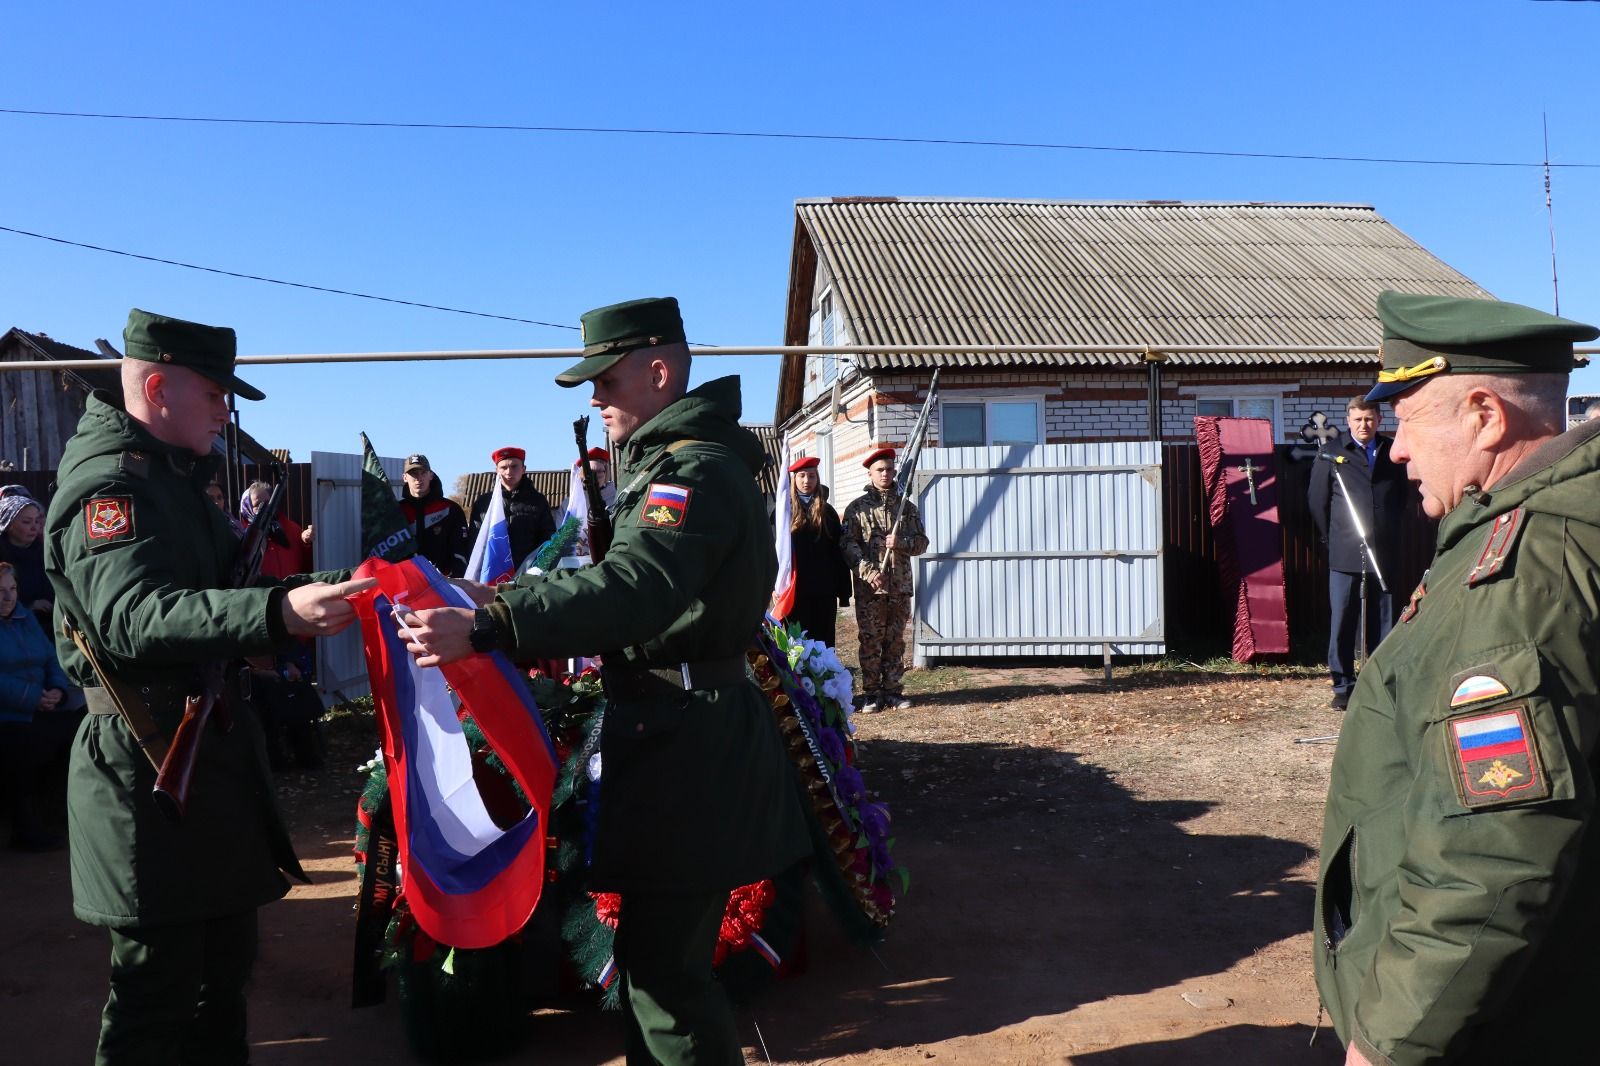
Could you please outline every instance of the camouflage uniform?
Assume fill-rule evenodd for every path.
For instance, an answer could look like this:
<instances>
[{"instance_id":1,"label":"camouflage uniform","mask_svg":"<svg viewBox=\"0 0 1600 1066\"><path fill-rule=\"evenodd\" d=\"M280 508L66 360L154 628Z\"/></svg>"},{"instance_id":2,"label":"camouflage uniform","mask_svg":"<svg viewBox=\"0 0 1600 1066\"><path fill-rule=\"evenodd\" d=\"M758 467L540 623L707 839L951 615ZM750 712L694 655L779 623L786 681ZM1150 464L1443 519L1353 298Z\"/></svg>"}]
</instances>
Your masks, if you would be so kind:
<instances>
[{"instance_id":1,"label":"camouflage uniform","mask_svg":"<svg viewBox=\"0 0 1600 1066\"><path fill-rule=\"evenodd\" d=\"M887 563L885 588L877 592L869 583L884 556L884 540L894 525L901 498L897 492L881 493L869 484L863 495L849 505L842 521L841 549L854 577L854 591L859 638L860 675L857 686L868 701L895 699L902 694L906 627L910 617L913 588L910 557L922 554L929 544L915 504L907 500L896 535L899 546Z\"/></svg>"}]
</instances>

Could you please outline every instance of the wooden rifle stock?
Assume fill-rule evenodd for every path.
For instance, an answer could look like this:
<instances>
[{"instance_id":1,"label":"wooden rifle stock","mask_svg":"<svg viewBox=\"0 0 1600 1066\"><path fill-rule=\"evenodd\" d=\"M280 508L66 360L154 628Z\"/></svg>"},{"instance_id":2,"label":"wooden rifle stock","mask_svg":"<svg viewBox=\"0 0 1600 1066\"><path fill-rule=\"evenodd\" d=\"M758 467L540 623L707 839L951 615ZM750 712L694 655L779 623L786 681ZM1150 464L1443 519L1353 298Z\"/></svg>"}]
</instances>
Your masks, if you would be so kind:
<instances>
[{"instance_id":1,"label":"wooden rifle stock","mask_svg":"<svg viewBox=\"0 0 1600 1066\"><path fill-rule=\"evenodd\" d=\"M172 821L181 821L187 809L192 781L205 731L211 720L216 719L222 732L229 732L232 724L226 708L223 663L211 662L202 667L199 691L186 697L184 715L176 729L158 770L153 795L157 807ZM284 478L280 475L267 501L257 512L241 543L231 575L231 587L240 588L252 585L258 576L271 526L276 520L284 495Z\"/></svg>"},{"instance_id":2,"label":"wooden rifle stock","mask_svg":"<svg viewBox=\"0 0 1600 1066\"><path fill-rule=\"evenodd\" d=\"M601 561L609 549L613 536L613 526L588 454L587 439L588 417L584 416L574 421L574 428L582 474L582 480L586 504L590 557L593 562Z\"/></svg>"}]
</instances>

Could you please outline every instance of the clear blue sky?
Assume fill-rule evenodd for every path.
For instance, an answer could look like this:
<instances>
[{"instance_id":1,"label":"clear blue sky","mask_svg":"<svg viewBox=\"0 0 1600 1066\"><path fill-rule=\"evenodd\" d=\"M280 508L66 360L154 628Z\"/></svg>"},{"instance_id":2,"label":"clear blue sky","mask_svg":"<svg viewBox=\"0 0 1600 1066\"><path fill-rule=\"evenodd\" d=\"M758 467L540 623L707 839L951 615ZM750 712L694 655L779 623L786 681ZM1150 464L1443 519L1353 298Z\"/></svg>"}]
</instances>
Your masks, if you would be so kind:
<instances>
[{"instance_id":1,"label":"clear blue sky","mask_svg":"<svg viewBox=\"0 0 1600 1066\"><path fill-rule=\"evenodd\" d=\"M1540 112L1548 112L1553 162L1600 164L1593 67L1600 3L1094 4L1051 3L333 4L17 4L6 16L7 70L0 108L167 115L733 130L1021 141L1245 152L1540 161ZM572 325L588 307L642 295L678 295L693 339L711 343L781 343L795 198L844 195L1370 202L1394 224L1498 296L1550 309L1551 271L1541 172L1524 169L1288 161L1029 149L585 134L175 124L0 115L7 151L0 177L0 226L274 278ZM0 328L13 325L89 348L97 335L116 339L130 305L237 328L243 353L570 346L576 332L415 309L204 274L0 233ZM245 427L270 446L354 452L362 428L388 456L424 449L445 479L486 467L494 446L523 443L533 467L564 466L588 390L558 390L549 362L257 368L248 375L270 398L246 408ZM1563 313L1600 321L1600 169L1564 169L1554 173ZM747 421L771 420L777 359L700 360L696 377L742 374ZM1600 392L1600 368L1581 372L1574 389Z\"/></svg>"}]
</instances>

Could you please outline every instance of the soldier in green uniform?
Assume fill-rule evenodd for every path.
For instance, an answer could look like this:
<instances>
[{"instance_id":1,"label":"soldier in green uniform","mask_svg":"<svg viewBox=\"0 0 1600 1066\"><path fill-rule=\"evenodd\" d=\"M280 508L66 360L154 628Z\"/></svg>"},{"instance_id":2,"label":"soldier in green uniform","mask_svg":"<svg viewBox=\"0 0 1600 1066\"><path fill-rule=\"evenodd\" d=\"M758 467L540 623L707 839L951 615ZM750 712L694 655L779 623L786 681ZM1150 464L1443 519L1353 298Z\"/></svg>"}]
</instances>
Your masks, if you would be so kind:
<instances>
[{"instance_id":1,"label":"soldier in green uniform","mask_svg":"<svg viewBox=\"0 0 1600 1066\"><path fill-rule=\"evenodd\" d=\"M244 987L256 952L256 908L286 893L283 869L304 878L278 814L266 771L259 727L242 701L231 699L232 730L209 729L203 737L186 815L170 821L151 800L155 771L102 682L108 682L169 740L204 662L287 648L292 637L337 633L355 617L344 597L367 583L330 584L302 579L291 587L226 588L239 539L204 493L219 465L211 447L228 415L227 393L260 400L262 394L234 376L234 332L133 310L126 327L121 396L94 392L59 465L59 487L47 516L46 567L57 595L57 620L79 630L105 679L58 624L57 651L68 676L85 690L90 710L75 739L69 774L70 861L74 914L110 931L112 972L95 1061L103 1065L247 1063Z\"/></svg>"},{"instance_id":2,"label":"soldier in green uniform","mask_svg":"<svg viewBox=\"0 0 1600 1066\"><path fill-rule=\"evenodd\" d=\"M410 646L423 665L452 661L476 650L505 649L521 660L601 653L608 704L603 725L598 824L590 873L591 887L623 894L615 947L627 1020L628 1063L720 1064L744 1061L730 1009L712 976L713 952L730 889L777 874L809 853L807 834L790 767L765 698L746 674L744 654L763 615L777 569L772 537L755 477L765 457L757 438L738 425L740 396L737 378L719 378L686 393L690 358L676 301L662 297L602 307L582 316L586 358L556 378L563 387L590 382L618 462L614 541L601 563L506 584L477 611L438 608L408 619L419 640Z\"/></svg>"},{"instance_id":3,"label":"soldier in green uniform","mask_svg":"<svg viewBox=\"0 0 1600 1066\"><path fill-rule=\"evenodd\" d=\"M1393 401L1397 425L1392 456L1420 486L1426 512L1440 521L1435 559L1388 638L1379 646L1353 692L1334 761L1325 818L1315 916L1315 966L1320 996L1347 1048L1347 1062L1389 1064L1590 1061L1582 1049L1600 988L1600 843L1587 839L1595 827L1600 718L1600 424L1565 431L1565 394L1575 343L1596 338L1600 329L1508 303L1384 292L1377 302L1383 329L1382 372L1368 399Z\"/></svg>"}]
</instances>

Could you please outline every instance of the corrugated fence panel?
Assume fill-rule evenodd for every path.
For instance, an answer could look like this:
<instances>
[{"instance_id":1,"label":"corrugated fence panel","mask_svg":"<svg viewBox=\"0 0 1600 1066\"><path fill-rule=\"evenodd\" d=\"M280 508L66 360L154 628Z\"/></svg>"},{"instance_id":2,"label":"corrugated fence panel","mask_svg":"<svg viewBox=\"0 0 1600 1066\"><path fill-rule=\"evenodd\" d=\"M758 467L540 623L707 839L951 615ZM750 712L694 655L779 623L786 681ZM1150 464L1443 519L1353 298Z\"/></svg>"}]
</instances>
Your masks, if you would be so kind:
<instances>
[{"instance_id":1,"label":"corrugated fence panel","mask_svg":"<svg viewBox=\"0 0 1600 1066\"><path fill-rule=\"evenodd\" d=\"M313 545L314 565L318 571L351 568L362 562L360 493L362 456L355 454L312 452L310 480L315 526ZM358 628L352 627L335 637L317 639L318 686L325 696L355 698L370 691ZM385 473L397 492L403 476L402 458L380 457Z\"/></svg>"},{"instance_id":2,"label":"corrugated fence panel","mask_svg":"<svg viewBox=\"0 0 1600 1066\"><path fill-rule=\"evenodd\" d=\"M1026 447L933 448L922 453L917 473L917 496L930 541L929 551L916 561L915 657L1098 656L1108 644L1114 654L1162 654L1163 647L1161 446L1147 441Z\"/></svg>"}]
</instances>

